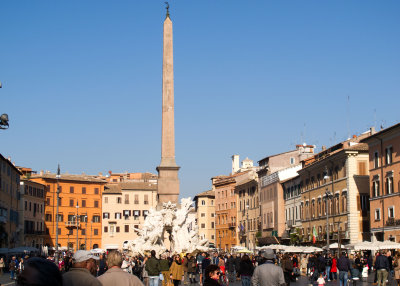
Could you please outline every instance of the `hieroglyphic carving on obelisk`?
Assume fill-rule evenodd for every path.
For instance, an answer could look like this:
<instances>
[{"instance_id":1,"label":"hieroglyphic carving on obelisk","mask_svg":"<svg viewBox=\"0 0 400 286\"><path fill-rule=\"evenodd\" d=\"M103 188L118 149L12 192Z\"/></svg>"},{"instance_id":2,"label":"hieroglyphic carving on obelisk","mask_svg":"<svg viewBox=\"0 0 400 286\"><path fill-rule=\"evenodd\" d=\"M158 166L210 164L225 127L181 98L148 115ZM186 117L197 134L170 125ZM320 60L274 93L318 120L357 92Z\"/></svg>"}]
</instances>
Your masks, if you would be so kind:
<instances>
[{"instance_id":1,"label":"hieroglyphic carving on obelisk","mask_svg":"<svg viewBox=\"0 0 400 286\"><path fill-rule=\"evenodd\" d=\"M174 120L174 88L173 65L173 37L172 22L169 13L169 6L167 2L167 14L164 22L163 33L163 64L162 87L162 135L161 158L161 164L157 167L158 175L158 202L160 206L162 203L170 201L174 203L178 203L179 191L179 185L178 172L180 167L176 165L175 156L175 143Z\"/></svg>"}]
</instances>

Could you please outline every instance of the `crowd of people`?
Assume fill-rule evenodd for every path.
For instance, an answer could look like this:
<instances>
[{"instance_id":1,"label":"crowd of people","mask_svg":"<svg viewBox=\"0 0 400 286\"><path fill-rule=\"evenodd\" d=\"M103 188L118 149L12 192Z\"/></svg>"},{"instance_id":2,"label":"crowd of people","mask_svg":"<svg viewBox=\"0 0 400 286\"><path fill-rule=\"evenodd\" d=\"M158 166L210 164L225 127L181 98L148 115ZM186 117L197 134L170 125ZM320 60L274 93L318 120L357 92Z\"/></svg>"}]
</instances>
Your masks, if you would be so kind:
<instances>
[{"instance_id":1,"label":"crowd of people","mask_svg":"<svg viewBox=\"0 0 400 286\"><path fill-rule=\"evenodd\" d=\"M339 286L346 286L350 280L354 286L359 281L366 278L370 275L374 275L374 285L385 286L390 276L400 285L400 253L393 257L390 252L378 252L373 256L368 253L348 254L344 252L338 257L332 253L300 254L276 253L268 249L258 255L206 253L173 255L166 253L158 257L154 250L147 256L139 256L131 257L118 251L112 251L98 256L84 250L78 250L74 254L66 253L59 259L57 264L54 257L11 257L7 264L10 274L10 278L16 280L16 285L50 285L59 286L91 285L96 286L105 285L156 286L169 286L188 285L197 283L203 286L226 286L235 281L240 281L242 286L279 286L284 285L288 286L303 276L308 278L311 284L323 286L330 281L339 281ZM4 259L0 257L0 273L2 276L6 264Z\"/></svg>"}]
</instances>

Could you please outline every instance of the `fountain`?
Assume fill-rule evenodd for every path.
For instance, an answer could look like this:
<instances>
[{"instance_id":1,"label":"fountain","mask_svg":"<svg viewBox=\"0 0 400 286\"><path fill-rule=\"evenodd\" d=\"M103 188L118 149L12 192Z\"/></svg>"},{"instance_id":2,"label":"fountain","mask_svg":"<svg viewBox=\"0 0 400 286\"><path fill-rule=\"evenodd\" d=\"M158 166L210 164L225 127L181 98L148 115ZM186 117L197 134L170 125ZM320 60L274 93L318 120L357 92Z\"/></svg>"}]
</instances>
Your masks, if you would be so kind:
<instances>
[{"instance_id":1,"label":"fountain","mask_svg":"<svg viewBox=\"0 0 400 286\"><path fill-rule=\"evenodd\" d=\"M189 198L182 198L180 208L171 202L163 203L161 210L150 209L143 225L142 229L133 229L138 233L139 237L129 242L127 248L131 255L145 254L154 249L158 255L168 252L172 254L177 253L191 253L197 251L208 251L208 240L204 239L200 240L198 233L198 227L193 216L189 215L193 208L193 201Z\"/></svg>"}]
</instances>

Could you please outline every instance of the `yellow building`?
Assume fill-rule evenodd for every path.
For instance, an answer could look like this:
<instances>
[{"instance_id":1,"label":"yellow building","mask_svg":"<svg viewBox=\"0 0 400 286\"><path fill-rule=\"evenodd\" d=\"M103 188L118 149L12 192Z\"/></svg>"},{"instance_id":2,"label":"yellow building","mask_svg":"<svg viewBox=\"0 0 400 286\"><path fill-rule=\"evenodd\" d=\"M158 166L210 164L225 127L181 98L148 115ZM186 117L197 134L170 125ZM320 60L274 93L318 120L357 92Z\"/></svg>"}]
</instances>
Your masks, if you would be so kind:
<instances>
[{"instance_id":1,"label":"yellow building","mask_svg":"<svg viewBox=\"0 0 400 286\"><path fill-rule=\"evenodd\" d=\"M197 218L197 222L199 233L200 239L207 239L210 243L211 246L215 246L216 241L215 237L216 233L215 226L215 190L209 190L196 195L194 199Z\"/></svg>"}]
</instances>

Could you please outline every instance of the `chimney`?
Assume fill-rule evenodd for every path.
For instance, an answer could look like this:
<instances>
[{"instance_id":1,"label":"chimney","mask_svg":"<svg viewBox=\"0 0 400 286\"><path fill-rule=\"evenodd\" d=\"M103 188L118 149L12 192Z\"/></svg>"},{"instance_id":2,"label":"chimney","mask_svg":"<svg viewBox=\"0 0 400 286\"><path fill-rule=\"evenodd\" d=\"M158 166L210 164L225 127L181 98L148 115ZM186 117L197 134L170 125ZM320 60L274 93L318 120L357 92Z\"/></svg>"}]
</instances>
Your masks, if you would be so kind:
<instances>
[{"instance_id":1,"label":"chimney","mask_svg":"<svg viewBox=\"0 0 400 286\"><path fill-rule=\"evenodd\" d=\"M42 170L40 170L40 176L43 176L44 175L44 171Z\"/></svg>"},{"instance_id":2,"label":"chimney","mask_svg":"<svg viewBox=\"0 0 400 286\"><path fill-rule=\"evenodd\" d=\"M326 146L324 145L322 145L322 151L325 151L326 150Z\"/></svg>"},{"instance_id":3,"label":"chimney","mask_svg":"<svg viewBox=\"0 0 400 286\"><path fill-rule=\"evenodd\" d=\"M234 174L238 171L239 171L240 168L239 155L233 155L232 158L232 174Z\"/></svg>"},{"instance_id":4,"label":"chimney","mask_svg":"<svg viewBox=\"0 0 400 286\"><path fill-rule=\"evenodd\" d=\"M374 135L376 132L374 125L373 127L370 127L370 135Z\"/></svg>"}]
</instances>

